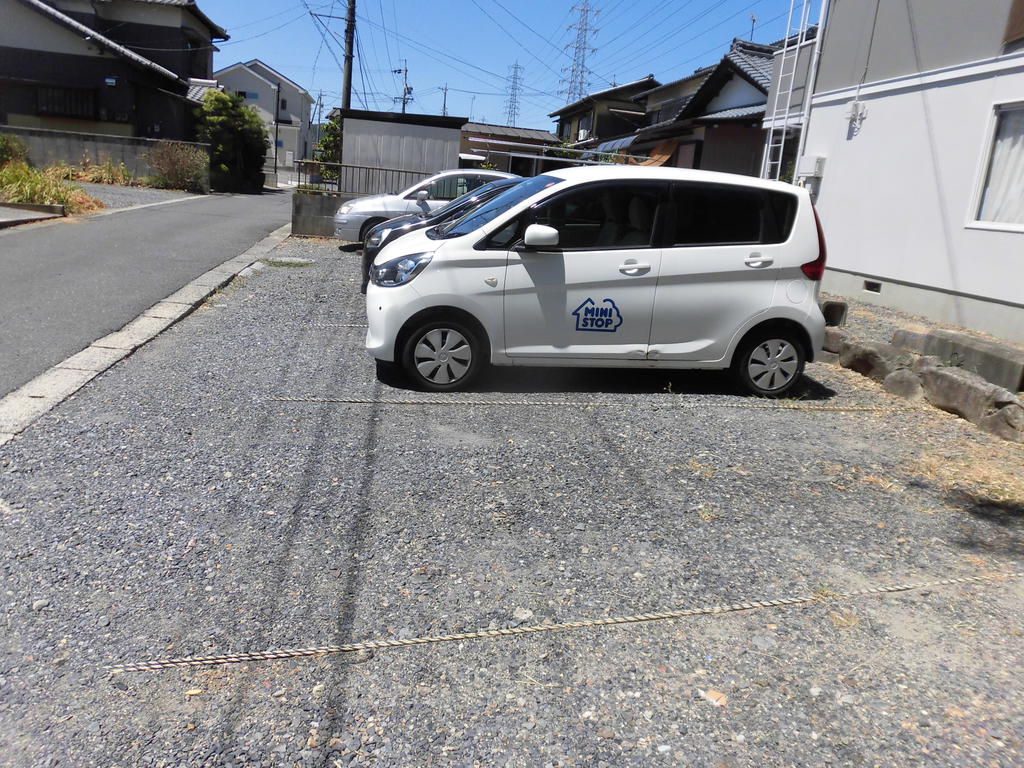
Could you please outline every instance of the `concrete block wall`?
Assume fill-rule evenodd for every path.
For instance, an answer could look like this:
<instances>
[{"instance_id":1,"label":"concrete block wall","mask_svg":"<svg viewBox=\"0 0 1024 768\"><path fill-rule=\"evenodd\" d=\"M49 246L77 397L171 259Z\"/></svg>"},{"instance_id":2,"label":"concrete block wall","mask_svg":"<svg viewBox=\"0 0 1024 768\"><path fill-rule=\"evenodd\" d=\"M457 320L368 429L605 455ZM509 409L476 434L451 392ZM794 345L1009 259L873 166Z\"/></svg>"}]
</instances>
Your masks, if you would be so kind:
<instances>
[{"instance_id":1,"label":"concrete block wall","mask_svg":"<svg viewBox=\"0 0 1024 768\"><path fill-rule=\"evenodd\" d=\"M0 125L0 133L17 136L28 146L30 164L41 167L62 163L80 166L86 153L92 164L101 164L109 161L115 164L123 163L133 176L146 176L154 174L154 170L145 159L148 152L165 142L162 140L60 131ZM174 142L185 143L208 150L208 145L188 142Z\"/></svg>"},{"instance_id":2,"label":"concrete block wall","mask_svg":"<svg viewBox=\"0 0 1024 768\"><path fill-rule=\"evenodd\" d=\"M292 197L292 235L333 237L335 233L334 224L334 217L338 210L344 202L351 200L355 196L332 193L305 193L298 190Z\"/></svg>"}]
</instances>

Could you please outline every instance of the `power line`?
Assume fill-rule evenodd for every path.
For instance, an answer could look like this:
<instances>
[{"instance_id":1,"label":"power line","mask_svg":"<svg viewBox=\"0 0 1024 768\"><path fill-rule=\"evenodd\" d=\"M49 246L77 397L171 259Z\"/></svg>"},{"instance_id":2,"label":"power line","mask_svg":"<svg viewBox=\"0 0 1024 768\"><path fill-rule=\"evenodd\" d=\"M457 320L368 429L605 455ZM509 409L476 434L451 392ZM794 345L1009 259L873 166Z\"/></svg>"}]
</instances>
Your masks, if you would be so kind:
<instances>
[{"instance_id":1,"label":"power line","mask_svg":"<svg viewBox=\"0 0 1024 768\"><path fill-rule=\"evenodd\" d=\"M451 63L454 61L483 73L499 82L504 83L505 77L458 57L452 55L450 51L438 49L393 31L386 30L386 33L405 42L431 58L457 71L461 71ZM531 86L524 84L522 89L557 100L557 94L540 90ZM373 20L359 16L361 20L373 26L380 28ZM528 100L528 96L523 95L523 100ZM438 55L433 57L428 51ZM542 104L539 108L546 109Z\"/></svg>"},{"instance_id":2,"label":"power line","mask_svg":"<svg viewBox=\"0 0 1024 768\"><path fill-rule=\"evenodd\" d=\"M558 72L541 59L528 48L499 21L475 0L472 0L473 4L504 33L518 45L521 49L527 53L556 76L560 76Z\"/></svg>"}]
</instances>

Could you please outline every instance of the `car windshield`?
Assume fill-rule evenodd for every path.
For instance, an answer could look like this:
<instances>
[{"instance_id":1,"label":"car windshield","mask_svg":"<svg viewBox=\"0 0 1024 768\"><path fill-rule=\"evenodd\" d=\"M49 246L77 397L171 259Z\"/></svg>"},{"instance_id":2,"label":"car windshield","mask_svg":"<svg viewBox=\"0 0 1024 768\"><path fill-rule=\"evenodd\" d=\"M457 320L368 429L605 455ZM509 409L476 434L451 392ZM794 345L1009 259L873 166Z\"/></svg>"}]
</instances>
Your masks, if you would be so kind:
<instances>
[{"instance_id":1,"label":"car windshield","mask_svg":"<svg viewBox=\"0 0 1024 768\"><path fill-rule=\"evenodd\" d=\"M535 194L563 180L556 177L547 175L541 175L524 181L503 192L484 204L473 209L464 216L448 224L435 228L433 237L451 238L460 236L476 230Z\"/></svg>"},{"instance_id":2,"label":"car windshield","mask_svg":"<svg viewBox=\"0 0 1024 768\"><path fill-rule=\"evenodd\" d=\"M443 220L448 218L453 214L458 213L460 209L466 210L466 206L485 201L498 194L501 190L518 183L519 179L500 179L486 184L476 189L470 191L456 198L446 205L434 211L420 213L421 217L438 218Z\"/></svg>"}]
</instances>

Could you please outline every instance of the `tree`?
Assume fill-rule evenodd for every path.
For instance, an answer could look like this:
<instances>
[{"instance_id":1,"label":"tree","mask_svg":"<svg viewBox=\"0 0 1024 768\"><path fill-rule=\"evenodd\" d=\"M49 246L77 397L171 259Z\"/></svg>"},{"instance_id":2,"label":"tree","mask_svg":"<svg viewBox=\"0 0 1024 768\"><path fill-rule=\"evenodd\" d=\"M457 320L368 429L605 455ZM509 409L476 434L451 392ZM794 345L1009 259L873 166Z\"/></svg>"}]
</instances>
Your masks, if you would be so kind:
<instances>
[{"instance_id":1,"label":"tree","mask_svg":"<svg viewBox=\"0 0 1024 768\"><path fill-rule=\"evenodd\" d=\"M330 118L322 127L321 137L315 155L315 159L321 162L336 163L341 163L342 131L341 117L336 116Z\"/></svg>"},{"instance_id":2,"label":"tree","mask_svg":"<svg viewBox=\"0 0 1024 768\"><path fill-rule=\"evenodd\" d=\"M257 191L262 188L264 160L269 143L269 136L265 125L256 109L245 105L241 96L210 90L205 93L203 106L197 110L197 139L210 145L210 179L212 189L224 191Z\"/></svg>"}]
</instances>

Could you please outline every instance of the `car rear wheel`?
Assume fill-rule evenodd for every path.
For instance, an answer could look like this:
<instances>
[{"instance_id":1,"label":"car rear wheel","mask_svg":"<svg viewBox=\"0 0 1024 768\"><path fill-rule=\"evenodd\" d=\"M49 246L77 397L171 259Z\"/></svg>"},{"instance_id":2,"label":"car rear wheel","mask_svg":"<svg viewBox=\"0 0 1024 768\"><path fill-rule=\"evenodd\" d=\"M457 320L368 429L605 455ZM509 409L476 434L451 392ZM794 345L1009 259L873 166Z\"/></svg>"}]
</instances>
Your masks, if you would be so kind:
<instances>
[{"instance_id":1,"label":"car rear wheel","mask_svg":"<svg viewBox=\"0 0 1024 768\"><path fill-rule=\"evenodd\" d=\"M484 363L485 346L477 331L465 324L454 320L432 320L420 326L409 335L404 345L401 359L403 371L418 388L430 391L453 391L467 388L477 376Z\"/></svg>"},{"instance_id":2,"label":"car rear wheel","mask_svg":"<svg viewBox=\"0 0 1024 768\"><path fill-rule=\"evenodd\" d=\"M782 330L775 330L755 336L744 342L738 352L733 364L734 375L741 386L753 394L765 397L781 397L792 389L802 376L805 363L803 348L798 339Z\"/></svg>"}]
</instances>

